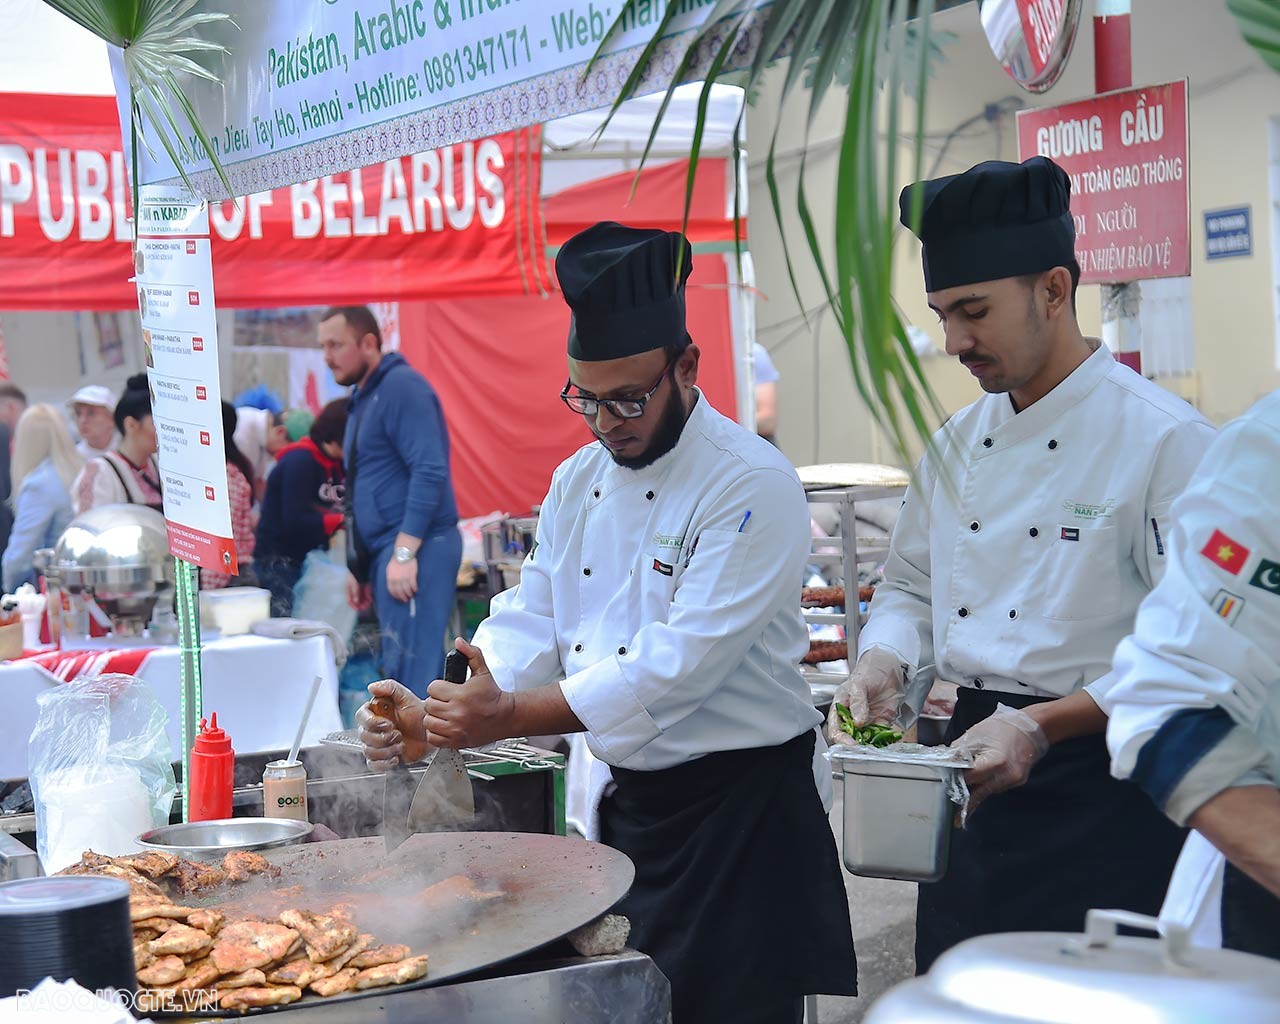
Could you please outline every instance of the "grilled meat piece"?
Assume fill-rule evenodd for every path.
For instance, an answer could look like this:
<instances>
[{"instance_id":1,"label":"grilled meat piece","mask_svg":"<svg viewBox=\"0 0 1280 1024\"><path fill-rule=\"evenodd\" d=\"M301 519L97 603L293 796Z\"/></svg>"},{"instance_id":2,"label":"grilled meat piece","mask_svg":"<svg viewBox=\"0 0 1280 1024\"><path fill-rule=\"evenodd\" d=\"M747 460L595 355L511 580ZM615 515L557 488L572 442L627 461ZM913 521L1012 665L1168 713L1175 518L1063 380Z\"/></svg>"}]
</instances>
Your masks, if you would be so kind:
<instances>
[{"instance_id":1,"label":"grilled meat piece","mask_svg":"<svg viewBox=\"0 0 1280 1024\"><path fill-rule=\"evenodd\" d=\"M372 947L377 939L371 934L362 932L353 943L343 952L326 963L337 972L349 965L354 958Z\"/></svg>"},{"instance_id":2,"label":"grilled meat piece","mask_svg":"<svg viewBox=\"0 0 1280 1024\"><path fill-rule=\"evenodd\" d=\"M184 924L175 924L157 939L150 941L149 950L158 956L175 955L182 956L207 950L214 942L207 933Z\"/></svg>"},{"instance_id":3,"label":"grilled meat piece","mask_svg":"<svg viewBox=\"0 0 1280 1024\"><path fill-rule=\"evenodd\" d=\"M166 898L130 896L130 912L131 920L136 922L155 917L185 919L192 913L194 908L185 907L172 903Z\"/></svg>"},{"instance_id":4,"label":"grilled meat piece","mask_svg":"<svg viewBox=\"0 0 1280 1024\"><path fill-rule=\"evenodd\" d=\"M167 894L158 885L131 868L107 861L106 863L96 863L92 865L86 865L82 862L63 869L56 874L62 875L88 875L120 878L130 885L131 895L163 897Z\"/></svg>"},{"instance_id":5,"label":"grilled meat piece","mask_svg":"<svg viewBox=\"0 0 1280 1024\"><path fill-rule=\"evenodd\" d=\"M419 979L426 975L428 956L424 954L397 962L363 970L357 976L353 985L355 989L360 990L405 983Z\"/></svg>"},{"instance_id":6,"label":"grilled meat piece","mask_svg":"<svg viewBox=\"0 0 1280 1024\"><path fill-rule=\"evenodd\" d=\"M283 925L293 929L303 938L309 958L317 963L329 960L346 950L357 937L358 929L352 924L327 915L318 915L306 910L289 909L281 913L280 920Z\"/></svg>"},{"instance_id":7,"label":"grilled meat piece","mask_svg":"<svg viewBox=\"0 0 1280 1024\"><path fill-rule=\"evenodd\" d=\"M140 983L150 987L156 987L172 985L184 977L187 972L187 965L179 956L167 955L159 958L145 968L137 972L137 979Z\"/></svg>"},{"instance_id":8,"label":"grilled meat piece","mask_svg":"<svg viewBox=\"0 0 1280 1024\"><path fill-rule=\"evenodd\" d=\"M254 968L264 968L282 959L299 936L293 929L276 924L240 921L227 925L221 930L210 954L211 958L221 973L237 973Z\"/></svg>"},{"instance_id":9,"label":"grilled meat piece","mask_svg":"<svg viewBox=\"0 0 1280 1024\"><path fill-rule=\"evenodd\" d=\"M306 988L310 983L333 975L336 969L327 964L317 964L304 957L286 963L267 974L266 981L275 984L295 985L300 988Z\"/></svg>"},{"instance_id":10,"label":"grilled meat piece","mask_svg":"<svg viewBox=\"0 0 1280 1024\"><path fill-rule=\"evenodd\" d=\"M233 882L243 882L257 874L266 874L274 878L280 877L280 868L271 864L260 854L249 851L231 851L222 860L222 869L226 874L228 879Z\"/></svg>"},{"instance_id":11,"label":"grilled meat piece","mask_svg":"<svg viewBox=\"0 0 1280 1024\"><path fill-rule=\"evenodd\" d=\"M114 858L114 862L120 866L129 868L152 879L157 879L170 873L176 866L179 858L175 855L159 851L149 851L142 853Z\"/></svg>"},{"instance_id":12,"label":"grilled meat piece","mask_svg":"<svg viewBox=\"0 0 1280 1024\"><path fill-rule=\"evenodd\" d=\"M217 980L216 987L220 992L241 988L262 986L266 985L266 977L261 969L250 969L239 973L222 977Z\"/></svg>"},{"instance_id":13,"label":"grilled meat piece","mask_svg":"<svg viewBox=\"0 0 1280 1024\"><path fill-rule=\"evenodd\" d=\"M351 990L359 973L355 967L346 967L330 977L317 980L313 982L308 986L311 991L323 998L328 998Z\"/></svg>"},{"instance_id":14,"label":"grilled meat piece","mask_svg":"<svg viewBox=\"0 0 1280 1024\"><path fill-rule=\"evenodd\" d=\"M215 936L223 926L225 922L225 915L219 911L207 908L195 910L187 917L187 924L192 927L201 929L210 935Z\"/></svg>"},{"instance_id":15,"label":"grilled meat piece","mask_svg":"<svg viewBox=\"0 0 1280 1024\"><path fill-rule=\"evenodd\" d=\"M174 925L181 922L173 918L156 916L133 921L135 938L140 931L150 931L156 933L150 938L155 938L167 931Z\"/></svg>"},{"instance_id":16,"label":"grilled meat piece","mask_svg":"<svg viewBox=\"0 0 1280 1024\"><path fill-rule=\"evenodd\" d=\"M454 907L458 904L483 905L493 900L503 898L504 894L500 891L486 891L478 889L473 881L465 875L455 875L433 884L417 894L414 899L433 906Z\"/></svg>"},{"instance_id":17,"label":"grilled meat piece","mask_svg":"<svg viewBox=\"0 0 1280 1024\"><path fill-rule=\"evenodd\" d=\"M268 986L244 987L230 991L220 999L219 1004L223 1009L236 1010L257 1007L284 1005L294 1002L301 998L301 990L294 986Z\"/></svg>"},{"instance_id":18,"label":"grilled meat piece","mask_svg":"<svg viewBox=\"0 0 1280 1024\"><path fill-rule=\"evenodd\" d=\"M176 879L179 892L186 894L196 893L221 885L226 879L226 875L217 865L180 859L173 870L173 875Z\"/></svg>"},{"instance_id":19,"label":"grilled meat piece","mask_svg":"<svg viewBox=\"0 0 1280 1024\"><path fill-rule=\"evenodd\" d=\"M354 956L349 962L350 966L361 970L401 961L409 957L411 950L409 946L401 944L389 944L377 946Z\"/></svg>"},{"instance_id":20,"label":"grilled meat piece","mask_svg":"<svg viewBox=\"0 0 1280 1024\"><path fill-rule=\"evenodd\" d=\"M150 938L134 938L133 947L135 965L135 969L140 970L148 966L156 960L155 954L151 952L148 946Z\"/></svg>"},{"instance_id":21,"label":"grilled meat piece","mask_svg":"<svg viewBox=\"0 0 1280 1024\"><path fill-rule=\"evenodd\" d=\"M187 974L174 986L178 992L198 990L208 988L224 972L218 968L211 958L206 957L187 965Z\"/></svg>"},{"instance_id":22,"label":"grilled meat piece","mask_svg":"<svg viewBox=\"0 0 1280 1024\"><path fill-rule=\"evenodd\" d=\"M847 641L811 641L809 651L801 659L802 663L813 664L848 659L848 646Z\"/></svg>"}]
</instances>

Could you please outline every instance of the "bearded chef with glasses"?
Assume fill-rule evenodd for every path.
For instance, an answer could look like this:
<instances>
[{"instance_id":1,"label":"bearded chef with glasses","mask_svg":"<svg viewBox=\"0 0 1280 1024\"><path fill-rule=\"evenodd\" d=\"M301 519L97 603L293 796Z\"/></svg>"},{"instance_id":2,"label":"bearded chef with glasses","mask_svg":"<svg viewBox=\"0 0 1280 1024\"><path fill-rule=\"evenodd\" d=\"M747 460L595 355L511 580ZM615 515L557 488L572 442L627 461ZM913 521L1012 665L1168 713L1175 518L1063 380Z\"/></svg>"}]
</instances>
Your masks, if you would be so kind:
<instances>
[{"instance_id":1,"label":"bearded chef with glasses","mask_svg":"<svg viewBox=\"0 0 1280 1024\"><path fill-rule=\"evenodd\" d=\"M691 248L680 234L600 223L567 241L556 258L557 279L573 314L568 341L568 380L561 397L571 411L583 416L596 439L558 467L541 510L536 539L517 587L496 597L471 646L457 640L474 673L465 685L433 683L424 705L396 683L376 684L422 727L400 731L361 712L366 754L374 764L427 745L461 748L514 736L583 733L604 774L590 835L628 854L636 864L636 883L620 909L632 925L629 945L650 955L671 981L674 1021L800 1021L806 993L856 994L856 966L840 866L827 815L832 790L818 714L798 665L809 644L797 597L811 539L805 493L792 467L774 447L713 409L696 385L700 354L685 326L685 283L692 269Z\"/></svg>"}]
</instances>

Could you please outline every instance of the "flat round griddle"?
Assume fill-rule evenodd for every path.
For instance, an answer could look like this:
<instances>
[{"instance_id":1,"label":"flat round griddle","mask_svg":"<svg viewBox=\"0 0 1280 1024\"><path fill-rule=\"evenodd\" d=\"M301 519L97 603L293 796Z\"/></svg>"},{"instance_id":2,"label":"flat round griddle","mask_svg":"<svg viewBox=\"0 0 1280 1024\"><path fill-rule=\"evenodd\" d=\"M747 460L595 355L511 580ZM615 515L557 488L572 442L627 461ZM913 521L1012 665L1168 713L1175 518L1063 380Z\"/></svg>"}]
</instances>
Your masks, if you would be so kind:
<instances>
[{"instance_id":1,"label":"flat round griddle","mask_svg":"<svg viewBox=\"0 0 1280 1024\"><path fill-rule=\"evenodd\" d=\"M263 852L282 872L278 879L256 878L240 886L228 885L203 897L178 902L273 917L288 906L324 913L336 903L347 903L354 922L382 943L407 943L413 955L428 953L428 975L404 985L347 993L324 1000L306 991L301 1001L286 1006L255 1009L247 1013L274 1012L423 988L476 972L538 949L606 913L627 894L634 878L634 865L625 855L605 846L574 838L539 834L464 832L413 835L388 856L381 836L308 844Z\"/></svg>"}]
</instances>

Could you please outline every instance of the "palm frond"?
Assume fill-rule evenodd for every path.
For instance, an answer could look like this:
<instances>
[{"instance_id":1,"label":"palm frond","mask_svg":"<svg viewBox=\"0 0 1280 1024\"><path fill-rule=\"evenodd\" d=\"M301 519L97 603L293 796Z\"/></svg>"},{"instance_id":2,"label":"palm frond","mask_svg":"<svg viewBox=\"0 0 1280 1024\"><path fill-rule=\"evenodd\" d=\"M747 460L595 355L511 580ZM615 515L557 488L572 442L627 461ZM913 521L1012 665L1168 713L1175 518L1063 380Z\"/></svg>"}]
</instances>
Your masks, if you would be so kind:
<instances>
[{"instance_id":1,"label":"palm frond","mask_svg":"<svg viewBox=\"0 0 1280 1024\"><path fill-rule=\"evenodd\" d=\"M228 193L234 192L218 153L177 77L179 73L219 84L218 76L190 55L195 54L228 54L227 47L204 37L198 30L217 23L236 24L226 13L195 11L198 0L44 0L49 5L109 43L123 48L124 65L130 86L132 123L130 133L135 153L131 185L133 208L137 210L139 185L136 146L140 142L154 157L156 141L175 167L186 188L195 191L186 167L202 158L208 159ZM197 145L188 145L190 137Z\"/></svg>"},{"instance_id":2,"label":"palm frond","mask_svg":"<svg viewBox=\"0 0 1280 1024\"><path fill-rule=\"evenodd\" d=\"M1227 0L1227 8L1234 16L1244 38L1273 70L1280 71L1280 5L1274 0Z\"/></svg>"},{"instance_id":3,"label":"palm frond","mask_svg":"<svg viewBox=\"0 0 1280 1024\"><path fill-rule=\"evenodd\" d=\"M928 32L933 0L779 0L760 10L749 0L719 0L709 17L695 31L664 96L644 153L647 158L672 94L692 67L705 68L686 177L686 228L711 84L724 75L738 35L757 18L761 42L744 73L734 73L735 81L752 93L781 52L790 53L779 91L779 113L765 159L765 180L791 287L802 312L809 304L802 299L799 270L802 262L814 272L832 319L847 348L858 393L904 459L913 438L928 440L942 412L907 336L892 290L893 246L897 231L898 152L895 144L882 145L881 123L887 121L889 139L898 139L900 95L916 96L916 139L923 138L924 99L931 60L938 52ZM807 158L809 135L822 104L837 86L847 90L842 139L838 148L834 225L819 222L809 201ZM782 114L801 88L810 91L794 201L804 243L788 238L786 205L778 182L777 151ZM625 100L648 91L650 60L679 6L671 3L624 84L600 131ZM606 35L606 44L623 22L630 5L626 3ZM922 146L917 141L913 163L917 178L923 161ZM587 73L605 50L603 42ZM707 43L725 32L709 51Z\"/></svg>"}]
</instances>

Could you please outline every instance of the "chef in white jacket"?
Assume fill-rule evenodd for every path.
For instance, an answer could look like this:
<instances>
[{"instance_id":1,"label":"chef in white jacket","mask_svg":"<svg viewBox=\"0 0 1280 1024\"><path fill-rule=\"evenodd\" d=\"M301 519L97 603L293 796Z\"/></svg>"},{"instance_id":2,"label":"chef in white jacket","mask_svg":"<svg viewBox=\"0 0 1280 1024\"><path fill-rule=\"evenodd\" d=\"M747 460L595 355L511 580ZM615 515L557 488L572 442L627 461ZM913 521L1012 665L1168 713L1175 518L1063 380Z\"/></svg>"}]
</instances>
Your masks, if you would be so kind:
<instances>
[{"instance_id":1,"label":"chef in white jacket","mask_svg":"<svg viewBox=\"0 0 1280 1024\"><path fill-rule=\"evenodd\" d=\"M967 778L974 795L967 829L954 834L947 876L919 888L915 961L921 972L954 943L984 933L1023 930L1078 931L1092 906L1157 912L1183 833L1158 814L1137 788L1111 779L1095 689L1105 681L1116 645L1131 629L1137 606L1163 572L1169 508L1212 438L1212 429L1190 406L1116 362L1104 344L1082 336L1073 307L1078 278L1068 176L1048 159L1038 157L1019 165L992 160L961 174L909 186L901 195L902 222L911 227L918 202L927 298L944 326L947 352L969 368L987 394L952 417L918 467L893 535L883 583L876 592L854 672L835 697L862 720L913 722L936 675L961 685L946 740L975 757ZM829 732L835 741L847 742L833 711Z\"/></svg>"},{"instance_id":2,"label":"chef in white jacket","mask_svg":"<svg viewBox=\"0 0 1280 1024\"><path fill-rule=\"evenodd\" d=\"M676 1024L710 1021L799 1022L804 994L855 994L856 965L839 861L826 814L831 789L820 720L798 665L809 644L798 597L809 546L808 505L794 469L774 447L715 411L695 385L700 355L685 329L685 286L693 261L681 234L601 223L568 240L555 260L561 290L573 314L568 343L569 378L560 398L597 436L555 471L518 587L497 596L467 652L473 675L465 685L433 682L424 708L395 683L370 687L396 697L404 740L459 748L515 735L584 732L593 755L610 768L613 782L599 809L601 840L630 855L637 881L620 910L632 921L630 944L652 956L671 982ZM401 737L361 714L370 761L396 753ZM405 729L404 718L415 713L420 726Z\"/></svg>"},{"instance_id":3,"label":"chef in white jacket","mask_svg":"<svg viewBox=\"0 0 1280 1024\"><path fill-rule=\"evenodd\" d=\"M1280 527L1280 394L1278 390L1221 431L1182 497L1173 505L1167 573L1141 606L1133 632L1117 649L1112 682L1102 694L1115 776L1136 781L1168 816L1199 831L1229 859L1221 883L1221 932L1224 946L1280 959Z\"/></svg>"}]
</instances>

